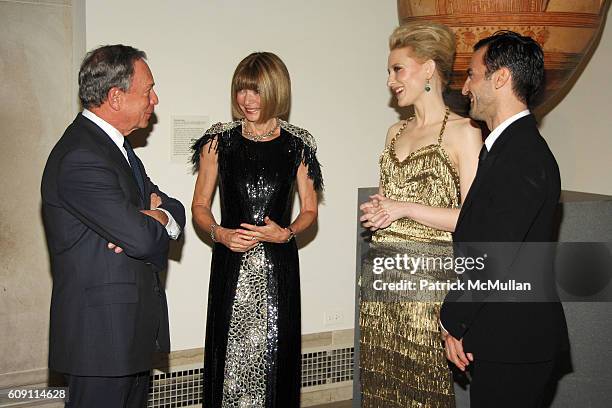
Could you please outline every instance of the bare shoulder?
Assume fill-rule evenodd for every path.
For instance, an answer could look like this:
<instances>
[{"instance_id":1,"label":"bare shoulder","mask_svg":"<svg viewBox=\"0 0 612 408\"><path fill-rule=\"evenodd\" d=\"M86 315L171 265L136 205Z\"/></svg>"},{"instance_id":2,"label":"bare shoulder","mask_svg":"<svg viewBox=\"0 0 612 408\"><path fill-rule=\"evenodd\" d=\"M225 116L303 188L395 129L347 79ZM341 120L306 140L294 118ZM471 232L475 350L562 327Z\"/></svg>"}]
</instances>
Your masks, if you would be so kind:
<instances>
[{"instance_id":1,"label":"bare shoulder","mask_svg":"<svg viewBox=\"0 0 612 408\"><path fill-rule=\"evenodd\" d=\"M472 148L477 145L479 150L482 143L482 134L479 127L472 119L463 117L453 113L449 117L443 141L446 145L455 149Z\"/></svg>"},{"instance_id":2,"label":"bare shoulder","mask_svg":"<svg viewBox=\"0 0 612 408\"><path fill-rule=\"evenodd\" d=\"M449 154L455 164L459 164L468 157L477 157L482 145L482 137L480 129L476 123L472 119L463 117L453 113L449 117L446 129L444 133L442 144L445 149Z\"/></svg>"},{"instance_id":3,"label":"bare shoulder","mask_svg":"<svg viewBox=\"0 0 612 408\"><path fill-rule=\"evenodd\" d=\"M404 120L400 120L389 127L386 137L385 146L389 145L391 141L397 134L405 122Z\"/></svg>"}]
</instances>

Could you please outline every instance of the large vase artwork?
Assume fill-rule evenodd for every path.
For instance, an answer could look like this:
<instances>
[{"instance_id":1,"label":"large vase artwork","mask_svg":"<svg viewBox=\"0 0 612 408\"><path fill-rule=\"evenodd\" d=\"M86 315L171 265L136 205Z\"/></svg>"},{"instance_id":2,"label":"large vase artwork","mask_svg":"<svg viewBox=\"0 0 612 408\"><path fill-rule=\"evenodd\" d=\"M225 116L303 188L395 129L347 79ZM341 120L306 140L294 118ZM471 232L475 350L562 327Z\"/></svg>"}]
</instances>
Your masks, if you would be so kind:
<instances>
[{"instance_id":1,"label":"large vase artwork","mask_svg":"<svg viewBox=\"0 0 612 408\"><path fill-rule=\"evenodd\" d=\"M546 85L543 91L534 103L534 108L541 113L547 112L551 104L556 100L555 95L561 95L584 58L590 56L590 52L602 28L610 0L398 0L397 4L400 23L423 20L435 21L449 26L456 33L457 53L447 101L456 111L465 113L467 109L467 102L460 94L474 45L479 40L490 35L499 30L511 30L532 37L538 41L543 48L545 56Z\"/></svg>"}]
</instances>

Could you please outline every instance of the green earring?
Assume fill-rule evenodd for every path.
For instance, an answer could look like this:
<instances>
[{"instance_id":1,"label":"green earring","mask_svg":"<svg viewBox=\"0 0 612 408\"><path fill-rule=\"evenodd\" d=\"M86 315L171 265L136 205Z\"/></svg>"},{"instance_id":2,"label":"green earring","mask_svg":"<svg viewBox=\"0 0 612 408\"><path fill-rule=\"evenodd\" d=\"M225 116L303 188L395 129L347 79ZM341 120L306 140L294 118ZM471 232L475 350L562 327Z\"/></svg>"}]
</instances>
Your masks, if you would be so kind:
<instances>
[{"instance_id":1,"label":"green earring","mask_svg":"<svg viewBox=\"0 0 612 408\"><path fill-rule=\"evenodd\" d=\"M424 88L426 92L430 92L431 90L430 81L428 78L425 85L425 88Z\"/></svg>"}]
</instances>

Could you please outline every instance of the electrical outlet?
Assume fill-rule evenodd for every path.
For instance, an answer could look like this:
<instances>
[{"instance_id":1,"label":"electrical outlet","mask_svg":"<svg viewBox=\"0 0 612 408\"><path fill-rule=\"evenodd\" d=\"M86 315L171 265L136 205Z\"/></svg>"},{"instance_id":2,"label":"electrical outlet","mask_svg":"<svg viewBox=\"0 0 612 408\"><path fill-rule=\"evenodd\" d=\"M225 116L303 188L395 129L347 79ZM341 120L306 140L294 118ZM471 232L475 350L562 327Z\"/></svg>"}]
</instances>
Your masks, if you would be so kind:
<instances>
[{"instance_id":1,"label":"electrical outlet","mask_svg":"<svg viewBox=\"0 0 612 408\"><path fill-rule=\"evenodd\" d=\"M344 316L342 312L337 310L338 311L329 311L324 313L324 325L327 326L337 325L344 322Z\"/></svg>"}]
</instances>

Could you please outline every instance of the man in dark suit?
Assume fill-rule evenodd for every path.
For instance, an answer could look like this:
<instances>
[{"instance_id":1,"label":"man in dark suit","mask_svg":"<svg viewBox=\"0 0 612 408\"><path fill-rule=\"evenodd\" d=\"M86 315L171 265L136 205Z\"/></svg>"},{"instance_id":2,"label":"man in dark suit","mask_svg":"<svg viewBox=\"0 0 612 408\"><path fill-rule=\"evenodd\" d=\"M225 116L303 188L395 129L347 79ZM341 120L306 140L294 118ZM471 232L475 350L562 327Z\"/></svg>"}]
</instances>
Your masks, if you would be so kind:
<instances>
[{"instance_id":1,"label":"man in dark suit","mask_svg":"<svg viewBox=\"0 0 612 408\"><path fill-rule=\"evenodd\" d=\"M492 249L496 255L487 259L483 271L466 275L465 279L514 279L527 276L529 281L540 285L540 295L548 289L541 286L555 286L551 277L552 265L545 259L534 265L534 243L551 242L553 235L553 221L560 194L560 177L557 162L537 129L535 120L527 108L543 81L544 70L542 49L532 38L505 31L484 39L476 44L463 91L471 100L470 117L484 121L492 132L486 139L480 155L478 171L461 210L454 235L455 246L473 256L487 253L479 245ZM568 346L567 331L562 305L553 297L535 299L548 301L528 302L514 294L450 291L441 309L441 320L448 358L461 369L471 368L472 380L470 394L472 408L539 407L551 376L557 354Z\"/></svg>"},{"instance_id":2,"label":"man in dark suit","mask_svg":"<svg viewBox=\"0 0 612 408\"><path fill-rule=\"evenodd\" d=\"M67 129L50 154L42 178L42 208L50 254L53 283L50 317L49 368L65 375L69 388L67 407L145 407L147 402L149 372L154 351L169 352L168 314L165 293L160 284L159 272L166 267L169 239L176 239L185 225L184 207L180 202L162 193L148 177L142 163L133 152L127 137L133 130L146 127L158 101L151 72L145 61L145 52L123 45L99 47L86 56L79 72L79 96L84 109Z\"/></svg>"}]
</instances>

